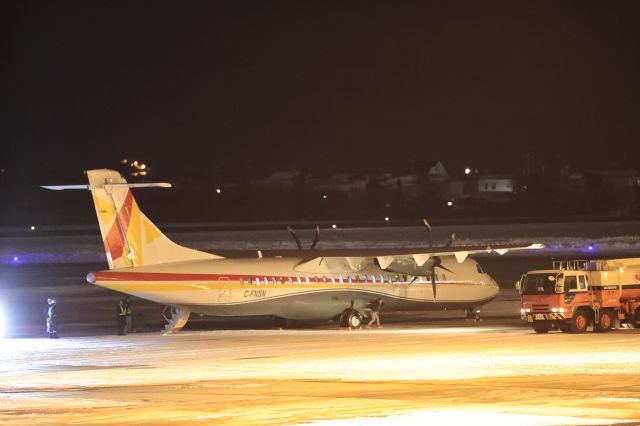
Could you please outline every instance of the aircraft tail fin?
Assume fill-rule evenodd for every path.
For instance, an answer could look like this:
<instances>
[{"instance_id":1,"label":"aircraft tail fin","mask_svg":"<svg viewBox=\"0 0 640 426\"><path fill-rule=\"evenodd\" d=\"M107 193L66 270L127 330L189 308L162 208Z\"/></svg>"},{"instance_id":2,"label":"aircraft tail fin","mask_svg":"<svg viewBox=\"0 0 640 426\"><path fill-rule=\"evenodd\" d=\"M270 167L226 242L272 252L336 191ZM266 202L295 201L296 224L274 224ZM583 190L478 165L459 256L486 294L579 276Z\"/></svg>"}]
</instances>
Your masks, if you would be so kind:
<instances>
[{"instance_id":1,"label":"aircraft tail fin","mask_svg":"<svg viewBox=\"0 0 640 426\"><path fill-rule=\"evenodd\" d=\"M51 186L45 188L54 190L71 189L87 189L91 191L108 262L110 269L192 260L216 259L222 257L178 245L165 236L144 214L140 209L132 193L130 188L159 187L171 187L168 183L136 183L128 184L124 178L116 171L105 169L87 171L89 185Z\"/></svg>"}]
</instances>

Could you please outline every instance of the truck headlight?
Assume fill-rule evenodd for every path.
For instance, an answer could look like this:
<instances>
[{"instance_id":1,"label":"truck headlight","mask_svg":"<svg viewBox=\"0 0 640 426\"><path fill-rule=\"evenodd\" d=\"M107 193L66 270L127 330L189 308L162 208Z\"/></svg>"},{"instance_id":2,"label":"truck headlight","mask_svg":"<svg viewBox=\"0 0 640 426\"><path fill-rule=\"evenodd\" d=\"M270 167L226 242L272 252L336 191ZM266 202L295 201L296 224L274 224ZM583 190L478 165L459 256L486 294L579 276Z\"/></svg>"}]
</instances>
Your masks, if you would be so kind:
<instances>
[{"instance_id":1,"label":"truck headlight","mask_svg":"<svg viewBox=\"0 0 640 426\"><path fill-rule=\"evenodd\" d=\"M558 308L552 308L551 311L555 313L558 312Z\"/></svg>"},{"instance_id":2,"label":"truck headlight","mask_svg":"<svg viewBox=\"0 0 640 426\"><path fill-rule=\"evenodd\" d=\"M521 314L524 314L525 313L525 309L523 308L520 309Z\"/></svg>"},{"instance_id":3,"label":"truck headlight","mask_svg":"<svg viewBox=\"0 0 640 426\"><path fill-rule=\"evenodd\" d=\"M563 313L565 312L565 309L561 307L561 308L558 309L558 312Z\"/></svg>"}]
</instances>

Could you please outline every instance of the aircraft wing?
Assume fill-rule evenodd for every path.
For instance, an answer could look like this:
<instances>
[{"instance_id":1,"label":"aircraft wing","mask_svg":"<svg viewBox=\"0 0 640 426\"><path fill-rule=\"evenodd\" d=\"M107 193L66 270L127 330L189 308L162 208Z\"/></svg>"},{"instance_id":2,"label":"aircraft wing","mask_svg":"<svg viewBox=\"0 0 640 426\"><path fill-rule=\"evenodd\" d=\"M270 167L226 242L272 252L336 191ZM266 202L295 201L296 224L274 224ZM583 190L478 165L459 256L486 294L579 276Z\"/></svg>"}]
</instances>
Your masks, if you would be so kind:
<instances>
[{"instance_id":1,"label":"aircraft wing","mask_svg":"<svg viewBox=\"0 0 640 426\"><path fill-rule=\"evenodd\" d=\"M304 258L303 262L308 262L322 258L345 258L349 261L351 259L369 259L376 258L383 270L396 259L412 257L418 267L425 264L429 258L436 256L455 256L458 262L463 262L468 255L495 252L501 255L514 250L533 250L542 248L543 244L523 243L513 243L511 244L495 244L439 247L391 248L358 248L336 249L288 250L235 251L224 252L225 257L287 257Z\"/></svg>"}]
</instances>

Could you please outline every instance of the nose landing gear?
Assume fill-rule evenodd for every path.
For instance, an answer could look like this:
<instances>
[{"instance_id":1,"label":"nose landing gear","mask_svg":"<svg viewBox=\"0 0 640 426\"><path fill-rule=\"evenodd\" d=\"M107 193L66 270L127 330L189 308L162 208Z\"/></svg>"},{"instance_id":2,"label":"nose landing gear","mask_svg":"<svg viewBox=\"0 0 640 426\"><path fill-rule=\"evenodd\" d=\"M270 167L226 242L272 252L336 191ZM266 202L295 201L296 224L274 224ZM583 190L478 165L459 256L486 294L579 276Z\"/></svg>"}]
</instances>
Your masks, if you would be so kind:
<instances>
[{"instance_id":1,"label":"nose landing gear","mask_svg":"<svg viewBox=\"0 0 640 426\"><path fill-rule=\"evenodd\" d=\"M473 308L471 309L466 309L466 315L465 322L470 322L477 323L482 322L482 318L480 317L481 309L479 308Z\"/></svg>"}]
</instances>

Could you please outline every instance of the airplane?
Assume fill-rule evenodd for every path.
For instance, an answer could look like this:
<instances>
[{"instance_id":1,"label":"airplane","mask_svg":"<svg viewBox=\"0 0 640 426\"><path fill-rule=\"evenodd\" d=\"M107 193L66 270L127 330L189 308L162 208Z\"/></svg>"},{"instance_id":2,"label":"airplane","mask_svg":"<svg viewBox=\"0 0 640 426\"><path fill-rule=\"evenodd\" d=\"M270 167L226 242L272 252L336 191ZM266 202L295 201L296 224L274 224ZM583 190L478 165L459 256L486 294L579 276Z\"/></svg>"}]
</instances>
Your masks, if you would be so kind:
<instances>
[{"instance_id":1,"label":"airplane","mask_svg":"<svg viewBox=\"0 0 640 426\"><path fill-rule=\"evenodd\" d=\"M460 309L466 310L468 319L479 312L479 308L497 297L499 290L497 283L468 255L495 252L503 254L510 250L539 249L542 244L510 244L475 246L454 246L415 248L315 249L320 234L317 227L311 249L304 250L294 232L290 229L299 250L254 252L252 257L226 257L181 246L168 239L140 209L131 190L136 188L171 187L169 183L128 183L117 171L105 169L87 170L89 185L42 186L52 190L85 189L91 192L98 220L109 269L89 273L86 278L89 283L166 305L171 307L164 334L176 333L185 326L191 313L225 317L270 316L286 320L339 320L343 327L360 328L369 303L374 299L383 298L385 312ZM425 219L429 233L431 228Z\"/></svg>"}]
</instances>

